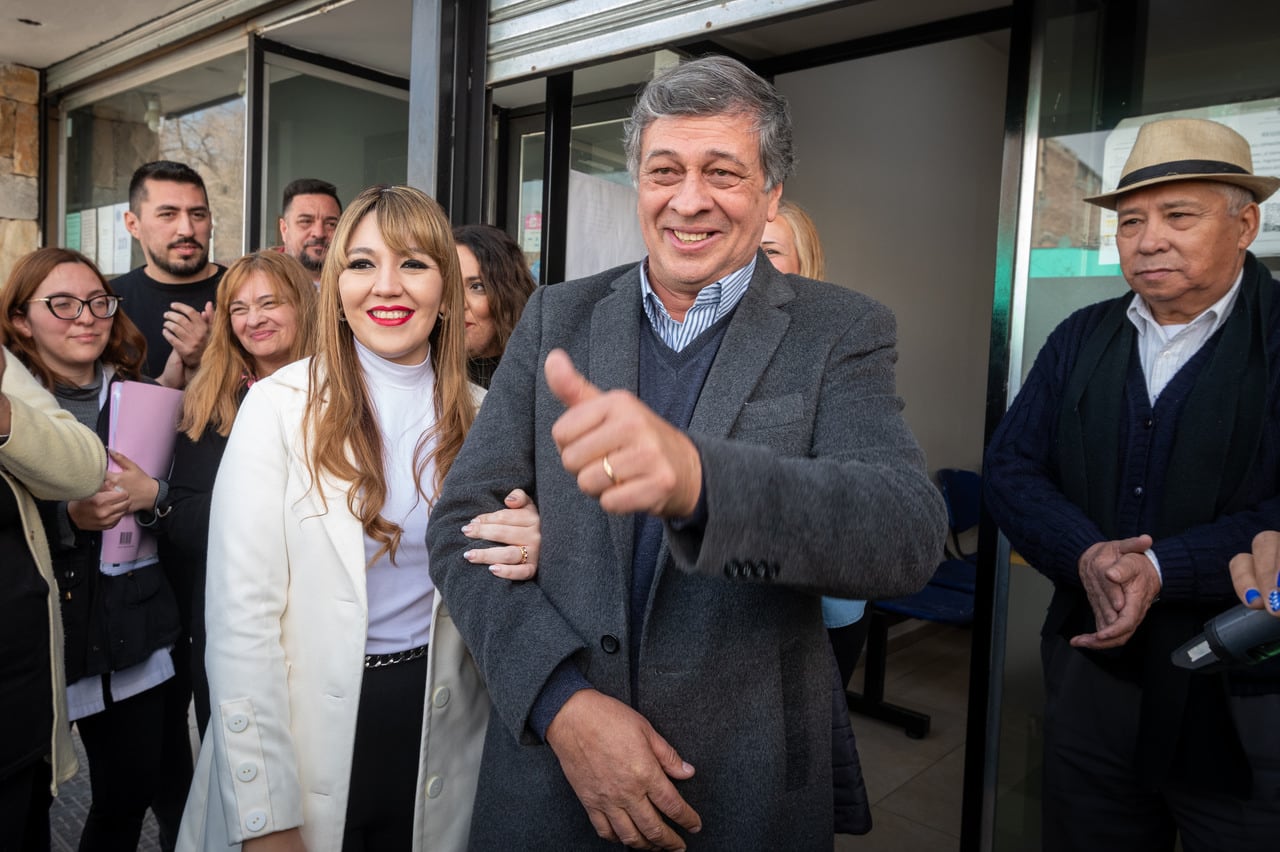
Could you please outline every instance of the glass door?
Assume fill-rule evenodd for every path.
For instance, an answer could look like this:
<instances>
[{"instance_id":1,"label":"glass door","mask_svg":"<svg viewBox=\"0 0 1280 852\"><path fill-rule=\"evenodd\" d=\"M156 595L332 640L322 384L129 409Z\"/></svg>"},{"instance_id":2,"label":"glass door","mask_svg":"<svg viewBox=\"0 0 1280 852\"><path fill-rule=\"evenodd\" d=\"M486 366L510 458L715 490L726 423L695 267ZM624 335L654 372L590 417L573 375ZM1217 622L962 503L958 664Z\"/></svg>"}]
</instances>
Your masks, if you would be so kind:
<instances>
[{"instance_id":1,"label":"glass door","mask_svg":"<svg viewBox=\"0 0 1280 852\"><path fill-rule=\"evenodd\" d=\"M368 186L382 183L399 184L406 182L408 167L408 83L403 88L269 52L265 56L265 127L261 246L276 245L280 240L278 225L284 186L297 178L319 178L335 185L344 204Z\"/></svg>"},{"instance_id":2,"label":"glass door","mask_svg":"<svg viewBox=\"0 0 1280 852\"><path fill-rule=\"evenodd\" d=\"M1249 58L1274 56L1280 45L1280 6L1233 0L1205 4L1189 0L1156 0L1143 4L1089 0L1057 0L1048 3L1038 34L1043 55L1040 87L1031 100L1041 106L1028 125L1038 133L1033 192L1019 212L1020 240L1028 246L1026 264L1017 271L1011 314L1010 400L1018 390L1050 331L1077 308L1127 292L1114 248L1115 216L1083 202L1084 197L1113 187L1141 123L1160 117L1206 117L1234 127L1252 141L1256 173L1279 174L1280 162L1280 63ZM1038 637L1052 586L1014 553L1001 568L1008 571L1007 635L1003 676L994 848L1013 852L1035 848L1040 841L1043 690ZM1262 232L1251 250L1273 269L1280 268L1280 203L1264 203Z\"/></svg>"}]
</instances>

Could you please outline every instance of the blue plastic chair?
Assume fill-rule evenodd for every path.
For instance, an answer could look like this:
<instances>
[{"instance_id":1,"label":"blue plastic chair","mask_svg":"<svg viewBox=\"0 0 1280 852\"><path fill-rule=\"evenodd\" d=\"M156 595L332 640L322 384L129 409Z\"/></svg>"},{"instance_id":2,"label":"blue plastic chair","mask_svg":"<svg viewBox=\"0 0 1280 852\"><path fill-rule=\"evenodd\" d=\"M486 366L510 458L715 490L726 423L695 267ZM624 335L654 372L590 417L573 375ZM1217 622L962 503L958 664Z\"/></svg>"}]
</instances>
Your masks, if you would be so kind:
<instances>
[{"instance_id":1,"label":"blue plastic chair","mask_svg":"<svg viewBox=\"0 0 1280 852\"><path fill-rule=\"evenodd\" d=\"M871 620L866 649L863 692L846 692L847 703L852 711L902 727L908 737L920 739L927 735L932 721L928 715L883 700L888 647L887 636L890 622L911 618L963 627L972 625L976 579L976 552L966 553L960 548L959 535L978 524L980 513L981 477L973 471L941 468L938 472L938 480L948 511L951 541L934 575L923 589L912 595L870 603L868 616Z\"/></svg>"}]
</instances>

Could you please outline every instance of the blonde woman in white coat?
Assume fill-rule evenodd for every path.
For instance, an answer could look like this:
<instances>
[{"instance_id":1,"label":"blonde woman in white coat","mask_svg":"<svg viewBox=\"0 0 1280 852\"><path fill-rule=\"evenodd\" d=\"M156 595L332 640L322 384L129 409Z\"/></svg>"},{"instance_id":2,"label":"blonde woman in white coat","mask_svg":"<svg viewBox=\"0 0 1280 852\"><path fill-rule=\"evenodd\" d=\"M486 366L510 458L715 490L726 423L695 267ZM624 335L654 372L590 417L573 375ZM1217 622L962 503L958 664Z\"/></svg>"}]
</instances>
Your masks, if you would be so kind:
<instances>
[{"instance_id":1,"label":"blonde woman in white coat","mask_svg":"<svg viewBox=\"0 0 1280 852\"><path fill-rule=\"evenodd\" d=\"M489 703L477 672L429 578L424 537L428 511L474 417L480 391L467 382L462 284L448 221L435 201L409 187L374 187L357 197L340 220L321 278L317 355L255 384L240 409L218 472L212 503L206 601L208 670L212 715L184 820L179 849L303 850L341 852L464 849ZM470 552L472 562L492 563L496 582L530 576L537 558L538 518L524 494L516 491L501 511L477 519L472 534L509 545Z\"/></svg>"}]
</instances>

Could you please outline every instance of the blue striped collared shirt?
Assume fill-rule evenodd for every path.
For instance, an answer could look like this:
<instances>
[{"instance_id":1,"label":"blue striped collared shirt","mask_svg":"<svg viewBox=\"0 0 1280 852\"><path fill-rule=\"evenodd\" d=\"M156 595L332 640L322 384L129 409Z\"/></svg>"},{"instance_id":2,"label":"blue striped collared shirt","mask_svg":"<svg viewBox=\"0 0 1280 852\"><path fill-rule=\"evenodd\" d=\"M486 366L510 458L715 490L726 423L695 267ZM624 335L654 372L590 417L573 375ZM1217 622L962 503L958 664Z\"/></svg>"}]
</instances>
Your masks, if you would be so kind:
<instances>
[{"instance_id":1,"label":"blue striped collared shirt","mask_svg":"<svg viewBox=\"0 0 1280 852\"><path fill-rule=\"evenodd\" d=\"M683 323L674 320L650 285L647 273L647 260L641 263L640 272L644 310L655 332L674 351L679 352L705 330L731 312L744 295L751 280L757 260L754 256L748 264L699 291L694 304L687 310Z\"/></svg>"}]
</instances>

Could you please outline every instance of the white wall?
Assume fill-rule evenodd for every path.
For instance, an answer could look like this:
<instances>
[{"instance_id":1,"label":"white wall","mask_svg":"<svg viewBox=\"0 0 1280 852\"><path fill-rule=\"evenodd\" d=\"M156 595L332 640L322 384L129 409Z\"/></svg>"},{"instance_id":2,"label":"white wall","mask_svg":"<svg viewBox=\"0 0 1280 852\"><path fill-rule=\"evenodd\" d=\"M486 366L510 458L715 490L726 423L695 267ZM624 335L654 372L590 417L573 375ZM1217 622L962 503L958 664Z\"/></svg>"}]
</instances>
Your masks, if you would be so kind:
<instances>
[{"instance_id":1,"label":"white wall","mask_svg":"<svg viewBox=\"0 0 1280 852\"><path fill-rule=\"evenodd\" d=\"M898 389L906 403L905 416L926 452L930 471L942 467L980 468L996 243L1007 55L978 36L779 76L774 82L791 101L799 160L797 175L786 185L785 196L804 206L813 216L824 241L829 279L878 299L896 312L899 328Z\"/></svg>"}]
</instances>

